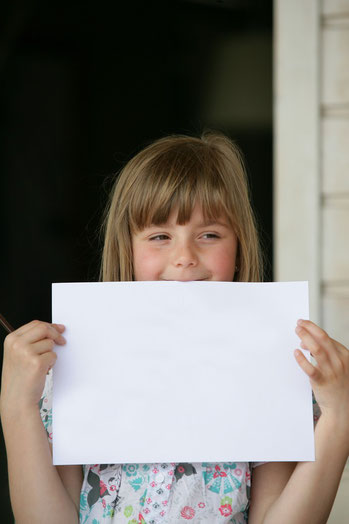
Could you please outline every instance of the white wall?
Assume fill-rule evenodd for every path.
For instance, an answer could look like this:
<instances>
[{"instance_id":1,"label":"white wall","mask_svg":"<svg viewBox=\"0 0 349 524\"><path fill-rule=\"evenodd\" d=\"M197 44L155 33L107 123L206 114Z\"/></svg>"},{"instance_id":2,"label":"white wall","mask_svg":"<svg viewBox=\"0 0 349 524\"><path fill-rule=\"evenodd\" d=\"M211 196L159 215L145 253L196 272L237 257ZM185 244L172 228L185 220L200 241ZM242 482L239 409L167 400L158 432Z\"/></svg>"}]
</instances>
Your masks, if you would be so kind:
<instances>
[{"instance_id":1,"label":"white wall","mask_svg":"<svg viewBox=\"0 0 349 524\"><path fill-rule=\"evenodd\" d=\"M274 221L275 259L275 280L310 280L311 318L322 325L332 337L349 346L349 0L275 0L274 47L274 125L275 147L274 169L275 183ZM349 466L344 473L334 507L328 522L332 524L341 524L349 521Z\"/></svg>"}]
</instances>

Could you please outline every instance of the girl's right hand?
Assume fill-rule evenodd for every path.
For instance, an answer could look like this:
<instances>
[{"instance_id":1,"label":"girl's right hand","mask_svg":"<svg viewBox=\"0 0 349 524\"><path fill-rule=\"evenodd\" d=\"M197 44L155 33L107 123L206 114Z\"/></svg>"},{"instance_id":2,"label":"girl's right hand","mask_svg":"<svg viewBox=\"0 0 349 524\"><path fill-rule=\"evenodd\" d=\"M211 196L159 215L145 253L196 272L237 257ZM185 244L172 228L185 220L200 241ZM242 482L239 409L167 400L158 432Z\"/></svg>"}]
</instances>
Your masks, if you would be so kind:
<instances>
[{"instance_id":1,"label":"girl's right hand","mask_svg":"<svg viewBox=\"0 0 349 524\"><path fill-rule=\"evenodd\" d=\"M46 375L56 362L57 354L53 351L55 344L63 345L67 342L61 334L66 328L61 324L50 324L42 321L34 320L9 334L5 339L4 346L1 392L1 413L5 409L20 405L31 406L37 406L42 394L45 385Z\"/></svg>"}]
</instances>

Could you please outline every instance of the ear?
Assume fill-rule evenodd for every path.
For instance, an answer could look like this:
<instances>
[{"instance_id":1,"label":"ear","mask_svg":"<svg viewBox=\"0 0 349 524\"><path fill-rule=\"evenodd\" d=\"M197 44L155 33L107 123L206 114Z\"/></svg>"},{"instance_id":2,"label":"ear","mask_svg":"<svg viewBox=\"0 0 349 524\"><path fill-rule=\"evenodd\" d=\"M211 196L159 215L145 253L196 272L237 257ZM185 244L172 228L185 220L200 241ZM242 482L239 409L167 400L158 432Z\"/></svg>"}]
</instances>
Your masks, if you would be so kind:
<instances>
[{"instance_id":1,"label":"ear","mask_svg":"<svg viewBox=\"0 0 349 524\"><path fill-rule=\"evenodd\" d=\"M233 281L237 281L238 279L238 274L240 270L241 264L240 248L240 244L238 243L237 251L235 260L235 264L234 277Z\"/></svg>"},{"instance_id":2,"label":"ear","mask_svg":"<svg viewBox=\"0 0 349 524\"><path fill-rule=\"evenodd\" d=\"M235 265L236 271L239 271L241 266L241 254L240 243L238 239L237 244L237 248L235 261Z\"/></svg>"}]
</instances>

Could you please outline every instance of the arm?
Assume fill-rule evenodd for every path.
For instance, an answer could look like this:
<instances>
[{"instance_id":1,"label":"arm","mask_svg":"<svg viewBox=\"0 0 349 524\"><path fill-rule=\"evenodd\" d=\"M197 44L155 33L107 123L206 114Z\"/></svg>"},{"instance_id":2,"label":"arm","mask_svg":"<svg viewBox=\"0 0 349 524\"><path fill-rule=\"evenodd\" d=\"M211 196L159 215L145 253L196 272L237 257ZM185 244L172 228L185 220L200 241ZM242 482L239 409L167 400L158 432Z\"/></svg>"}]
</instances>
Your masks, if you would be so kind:
<instances>
[{"instance_id":1,"label":"arm","mask_svg":"<svg viewBox=\"0 0 349 524\"><path fill-rule=\"evenodd\" d=\"M77 524L79 520L79 482L81 487L82 474L80 466L69 466L58 469L52 465L52 457L44 426L42 422L38 404L45 384L47 372L55 363L57 356L53 350L55 343L62 345L66 342L61 334L65 327L34 321L13 332L5 338L0 406L2 423L7 455L11 502L17 524L47 524Z\"/></svg>"},{"instance_id":2,"label":"arm","mask_svg":"<svg viewBox=\"0 0 349 524\"><path fill-rule=\"evenodd\" d=\"M253 473L251 495L251 504L249 516L249 524L305 524L325 524L329 516L348 455L348 442L349 428L343 427L321 416L317 424L315 432L316 462L299 462L295 467L293 463L269 463L255 468Z\"/></svg>"},{"instance_id":3,"label":"arm","mask_svg":"<svg viewBox=\"0 0 349 524\"><path fill-rule=\"evenodd\" d=\"M315 448L316 460L312 462L299 462L293 470L289 470L287 481L283 480L287 474L286 466L281 464L269 464L260 466L254 471L251 494L250 524L325 524L330 513L345 464L349 454L349 352L344 346L329 338L327 334L314 324L306 320L297 331L302 341L301 347L310 349L318 364L314 367L301 352L295 354L300 366L308 374L322 413L315 430Z\"/></svg>"},{"instance_id":4,"label":"arm","mask_svg":"<svg viewBox=\"0 0 349 524\"><path fill-rule=\"evenodd\" d=\"M79 520L79 498L80 492L77 488L80 479L82 484L81 466L69 466L76 469L68 472L68 476L63 471L63 477L67 485L68 490L64 485L56 467L52 465L52 458L45 430L43 426L38 408L21 410L18 406L15 412L3 409L1 415L7 455L9 481L11 502L16 524L34 523L39 524L77 524Z\"/></svg>"},{"instance_id":5,"label":"arm","mask_svg":"<svg viewBox=\"0 0 349 524\"><path fill-rule=\"evenodd\" d=\"M65 488L69 494L75 505L79 516L80 512L80 497L83 480L83 470L81 465L67 465L63 466L56 466L56 469Z\"/></svg>"}]
</instances>

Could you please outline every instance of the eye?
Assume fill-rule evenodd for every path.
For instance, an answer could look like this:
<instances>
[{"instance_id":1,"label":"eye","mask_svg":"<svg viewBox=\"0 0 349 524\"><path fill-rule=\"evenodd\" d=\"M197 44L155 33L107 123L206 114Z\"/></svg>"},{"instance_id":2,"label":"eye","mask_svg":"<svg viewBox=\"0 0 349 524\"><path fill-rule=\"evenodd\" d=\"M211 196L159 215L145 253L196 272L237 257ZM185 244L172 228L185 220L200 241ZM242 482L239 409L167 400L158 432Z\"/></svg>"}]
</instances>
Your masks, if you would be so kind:
<instances>
[{"instance_id":1,"label":"eye","mask_svg":"<svg viewBox=\"0 0 349 524\"><path fill-rule=\"evenodd\" d=\"M158 234L160 235L157 235L148 239L151 241L156 240L165 240L169 238L168 236L163 234Z\"/></svg>"},{"instance_id":2,"label":"eye","mask_svg":"<svg viewBox=\"0 0 349 524\"><path fill-rule=\"evenodd\" d=\"M212 233L206 233L202 235L203 237L214 238L218 238L220 237L216 234Z\"/></svg>"}]
</instances>

